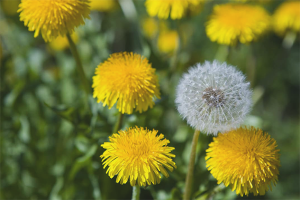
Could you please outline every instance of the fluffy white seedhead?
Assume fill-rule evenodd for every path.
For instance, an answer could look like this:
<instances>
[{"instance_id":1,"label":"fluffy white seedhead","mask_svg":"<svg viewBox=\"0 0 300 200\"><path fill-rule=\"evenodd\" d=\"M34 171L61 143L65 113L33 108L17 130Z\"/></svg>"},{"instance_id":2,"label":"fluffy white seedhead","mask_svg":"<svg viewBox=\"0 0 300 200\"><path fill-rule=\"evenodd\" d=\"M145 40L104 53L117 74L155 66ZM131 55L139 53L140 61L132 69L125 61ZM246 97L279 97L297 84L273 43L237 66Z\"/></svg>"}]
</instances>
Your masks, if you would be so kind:
<instances>
[{"instance_id":1,"label":"fluffy white seedhead","mask_svg":"<svg viewBox=\"0 0 300 200\"><path fill-rule=\"evenodd\" d=\"M246 81L244 75L234 67L222 62L222 64L216 61L210 62L206 61L203 65L199 64L189 70L188 73L184 74L177 87L176 95L176 99L175 101L178 107L178 110L182 117L186 119L188 124L198 130L211 134L217 135L218 132L225 132L235 128L239 127L250 110L252 105L252 92L250 89L250 83Z\"/></svg>"}]
</instances>

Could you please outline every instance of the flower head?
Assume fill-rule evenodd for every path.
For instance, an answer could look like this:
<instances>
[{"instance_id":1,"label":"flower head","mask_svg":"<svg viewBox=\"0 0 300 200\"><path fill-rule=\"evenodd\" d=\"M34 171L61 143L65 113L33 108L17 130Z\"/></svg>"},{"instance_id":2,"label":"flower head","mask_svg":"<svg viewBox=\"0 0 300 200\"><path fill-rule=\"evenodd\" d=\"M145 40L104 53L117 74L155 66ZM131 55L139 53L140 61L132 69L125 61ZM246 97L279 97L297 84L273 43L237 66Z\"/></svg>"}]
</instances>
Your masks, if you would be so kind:
<instances>
[{"instance_id":1,"label":"flower head","mask_svg":"<svg viewBox=\"0 0 300 200\"><path fill-rule=\"evenodd\" d=\"M167 19L170 14L171 19L178 19L182 18L189 7L191 7L198 6L201 2L201 0L147 0L145 3L146 8L149 15L153 17L157 16L162 19Z\"/></svg>"},{"instance_id":2,"label":"flower head","mask_svg":"<svg viewBox=\"0 0 300 200\"><path fill-rule=\"evenodd\" d=\"M179 42L179 36L177 32L178 31L170 30L165 30L167 31L162 31L159 35L157 41L157 45L159 50L163 53L167 53L172 54L178 48Z\"/></svg>"},{"instance_id":3,"label":"flower head","mask_svg":"<svg viewBox=\"0 0 300 200\"><path fill-rule=\"evenodd\" d=\"M90 4L91 10L95 10L103 12L109 12L114 10L117 6L118 5L117 0L91 0Z\"/></svg>"},{"instance_id":4,"label":"flower head","mask_svg":"<svg viewBox=\"0 0 300 200\"><path fill-rule=\"evenodd\" d=\"M243 4L223 4L221 5L216 5L210 18L206 26L206 32L211 41L215 41L221 44L232 45L236 45L237 42L244 43L248 43L257 39L261 35L268 30L270 23L270 17L266 11L262 7Z\"/></svg>"},{"instance_id":5,"label":"flower head","mask_svg":"<svg viewBox=\"0 0 300 200\"><path fill-rule=\"evenodd\" d=\"M175 103L177 104L179 113L188 121L186 122L196 129L207 133L211 133L216 135L218 131L223 132L240 126L246 115L250 110L252 103L251 99L252 93L249 88L250 83L245 81L245 76L235 68L226 64L226 63L221 64L216 61L212 62L214 63L206 62L202 65L199 64L189 70L188 73L184 74L177 87Z\"/></svg>"},{"instance_id":6,"label":"flower head","mask_svg":"<svg viewBox=\"0 0 300 200\"><path fill-rule=\"evenodd\" d=\"M158 31L159 25L155 18L149 18L151 17L144 19L143 19L141 24L142 26L143 31L146 37L151 39L155 37Z\"/></svg>"},{"instance_id":7,"label":"flower head","mask_svg":"<svg viewBox=\"0 0 300 200\"><path fill-rule=\"evenodd\" d=\"M120 131L109 138L111 142L106 142L101 146L106 150L101 156L103 163L105 169L108 165L107 174L112 178L117 175L116 183L126 184L129 178L132 186L136 185L143 186L160 183L161 176L160 171L165 177L169 176L165 168L172 172L176 166L171 158L176 156L170 153L175 148L171 147L168 147L169 140L165 139L163 134L158 135L156 130L151 131L143 128L130 128L125 131Z\"/></svg>"},{"instance_id":8,"label":"flower head","mask_svg":"<svg viewBox=\"0 0 300 200\"><path fill-rule=\"evenodd\" d=\"M282 3L275 12L273 16L273 26L275 31L280 35L285 35L287 31L293 31L299 34L300 30L300 2L298 1L287 1L283 3Z\"/></svg>"},{"instance_id":9,"label":"flower head","mask_svg":"<svg viewBox=\"0 0 300 200\"><path fill-rule=\"evenodd\" d=\"M20 20L24 22L25 26L28 26L29 31L35 31L34 37L37 37L41 31L42 36L46 42L51 40L59 36L63 36L74 31L74 28L80 25L84 24L84 18L89 18L90 8L89 10L88 0L22 0L18 12L20 12Z\"/></svg>"},{"instance_id":10,"label":"flower head","mask_svg":"<svg viewBox=\"0 0 300 200\"><path fill-rule=\"evenodd\" d=\"M209 144L209 148L206 150L207 154L205 158L208 170L210 170L211 174L218 180L218 185L222 182L226 185L231 187L232 191L236 190L236 193L242 196L251 193L255 195L264 195L269 188L272 190L271 181L275 185L278 179L279 170L278 169L280 165L279 155L276 142L269 134L253 127L249 128L243 128L243 127L217 136L213 138L213 142Z\"/></svg>"},{"instance_id":11,"label":"flower head","mask_svg":"<svg viewBox=\"0 0 300 200\"><path fill-rule=\"evenodd\" d=\"M95 74L97 74L93 77L94 99L96 96L99 102L103 102L103 106L108 105L110 109L117 101L117 109L123 113L131 114L134 108L141 113L142 111L146 111L148 107L152 108L154 104L154 97L160 98L159 86L157 77L155 74L155 69L151 67L147 59L142 57L141 55L125 52L123 53L114 53L104 63L100 63L97 68Z\"/></svg>"}]
</instances>

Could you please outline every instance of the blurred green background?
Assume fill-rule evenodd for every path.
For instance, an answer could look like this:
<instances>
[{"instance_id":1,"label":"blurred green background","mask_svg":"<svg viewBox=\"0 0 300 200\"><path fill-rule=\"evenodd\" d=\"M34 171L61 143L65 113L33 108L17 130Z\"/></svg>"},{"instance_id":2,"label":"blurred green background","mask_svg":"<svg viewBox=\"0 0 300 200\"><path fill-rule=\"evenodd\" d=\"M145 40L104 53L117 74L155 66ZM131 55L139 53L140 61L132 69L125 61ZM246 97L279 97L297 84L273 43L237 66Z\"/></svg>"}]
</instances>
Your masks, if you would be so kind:
<instances>
[{"instance_id":1,"label":"blurred green background","mask_svg":"<svg viewBox=\"0 0 300 200\"><path fill-rule=\"evenodd\" d=\"M103 168L99 157L104 150L100 145L108 139L116 122L118 113L115 107L110 110L95 101L91 95L87 99L80 82L73 57L68 48L52 46L44 42L41 36L35 38L19 20L19 16L16 11L20 0L1 0L0 11L1 107L1 188L0 199L49 199L53 200L74 199L131 199L131 186L116 184L115 179L110 179ZM88 79L92 85L92 77L98 64L107 59L112 52L131 51L145 55L156 69L160 84L161 99L156 102L154 108L140 114L125 115L123 128L137 125L157 130L165 135L175 149L177 169L170 173L170 178L163 178L161 184L141 189L141 199L181 199L189 157L193 131L179 115L174 104L175 89L181 76L191 66L199 62L213 61L218 51L224 56L224 47L210 41L205 33L205 23L215 4L227 1L208 1L202 9L180 20L154 20L159 29L150 36L144 22L148 17L143 1L124 0L122 6L117 2L113 9L101 11L93 10L85 25L76 29L78 50ZM271 31L258 41L248 45L241 45L236 48L230 48L228 58L223 57L228 63L238 67L250 79L253 91L254 107L245 124L261 128L275 138L280 149L281 161L279 180L272 192L268 191L265 196L250 196L243 199L299 199L299 73L300 63L299 40L290 48L284 48L282 44L283 39ZM212 136L201 134L199 141L195 171L193 197L197 199L242 199L228 188L218 187L216 181L206 169L204 155ZM177 49L170 53L160 50L157 43L159 32L166 29L177 31L180 42ZM275 0L261 4L272 14L281 1ZM171 40L167 45L175 44Z\"/></svg>"}]
</instances>

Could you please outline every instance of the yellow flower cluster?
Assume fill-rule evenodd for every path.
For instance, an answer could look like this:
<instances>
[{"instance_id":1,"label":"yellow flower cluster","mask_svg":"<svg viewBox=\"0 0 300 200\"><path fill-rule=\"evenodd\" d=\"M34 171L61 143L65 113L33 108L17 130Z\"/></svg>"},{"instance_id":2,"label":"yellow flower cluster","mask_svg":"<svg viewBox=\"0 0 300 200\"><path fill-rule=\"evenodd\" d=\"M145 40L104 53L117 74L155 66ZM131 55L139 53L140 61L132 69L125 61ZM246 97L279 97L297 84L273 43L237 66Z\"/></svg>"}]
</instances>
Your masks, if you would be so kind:
<instances>
[{"instance_id":1,"label":"yellow flower cluster","mask_svg":"<svg viewBox=\"0 0 300 200\"><path fill-rule=\"evenodd\" d=\"M210 170L211 174L218 180L218 184L223 183L227 186L231 187L232 191L236 190L236 193L242 196L251 193L255 195L264 195L271 187L271 181L275 185L278 179L279 170L278 169L280 165L278 149L276 149L277 145L275 140L267 133L263 132L262 130L251 127L250 129L244 127L216 136L218 137L213 138L213 142L209 144L209 148L207 149L206 162L208 170Z\"/></svg>"},{"instance_id":2,"label":"yellow flower cluster","mask_svg":"<svg viewBox=\"0 0 300 200\"><path fill-rule=\"evenodd\" d=\"M120 131L109 137L110 142L106 142L101 146L106 150L101 157L103 161L104 168L108 167L107 172L111 179L117 174L116 182L123 184L127 183L129 178L131 186L138 185L143 186L160 183L161 176L160 173L167 177L169 176L165 168L172 172L176 166L171 158L176 156L170 152L175 149L172 147L168 147L169 140L165 139L163 134L157 135L158 131L154 130L152 131L142 128L135 127L137 128L130 128L125 131Z\"/></svg>"},{"instance_id":3,"label":"yellow flower cluster","mask_svg":"<svg viewBox=\"0 0 300 200\"><path fill-rule=\"evenodd\" d=\"M172 30L165 30L167 31L163 31L159 34L157 42L158 48L160 52L168 54L173 54L177 49L179 45L179 36L177 32L178 31Z\"/></svg>"},{"instance_id":4,"label":"yellow flower cluster","mask_svg":"<svg viewBox=\"0 0 300 200\"><path fill-rule=\"evenodd\" d=\"M17 11L20 12L20 20L24 22L25 26L28 26L29 31L35 31L34 37L37 37L41 31L42 36L46 42L50 41L55 38L59 36L64 36L68 33L72 33L74 30L74 28L84 23L84 18L89 18L90 8L89 10L88 0L30 0L22 0L19 6L21 8Z\"/></svg>"},{"instance_id":5,"label":"yellow flower cluster","mask_svg":"<svg viewBox=\"0 0 300 200\"><path fill-rule=\"evenodd\" d=\"M276 10L273 16L273 26L276 33L283 36L289 31L293 32L298 33L300 32L300 2L298 1L286 1Z\"/></svg>"},{"instance_id":6,"label":"yellow flower cluster","mask_svg":"<svg viewBox=\"0 0 300 200\"><path fill-rule=\"evenodd\" d=\"M98 66L95 73L96 74L93 78L94 98L97 96L98 102L103 102L103 106L107 105L110 109L117 101L117 108L120 112L130 114L132 113L134 108L138 111L141 112L153 107L155 97L160 99L160 96L158 80L155 74L155 69L151 67L147 59L137 54L123 52L125 53L118 53L112 54L108 60Z\"/></svg>"},{"instance_id":7,"label":"yellow flower cluster","mask_svg":"<svg viewBox=\"0 0 300 200\"><path fill-rule=\"evenodd\" d=\"M232 45L236 45L238 42L243 43L248 43L255 40L269 29L270 25L270 17L266 11L262 7L243 4L224 4L222 5L216 5L214 8L213 13L210 17L209 21L207 22L206 29L207 36L212 40L210 41L215 41L221 44Z\"/></svg>"},{"instance_id":8,"label":"yellow flower cluster","mask_svg":"<svg viewBox=\"0 0 300 200\"><path fill-rule=\"evenodd\" d=\"M191 8L197 7L201 2L201 0L147 0L145 3L146 8L149 15L153 17L157 16L162 19L166 19L170 16L171 19L178 19L182 18L188 9Z\"/></svg>"}]
</instances>

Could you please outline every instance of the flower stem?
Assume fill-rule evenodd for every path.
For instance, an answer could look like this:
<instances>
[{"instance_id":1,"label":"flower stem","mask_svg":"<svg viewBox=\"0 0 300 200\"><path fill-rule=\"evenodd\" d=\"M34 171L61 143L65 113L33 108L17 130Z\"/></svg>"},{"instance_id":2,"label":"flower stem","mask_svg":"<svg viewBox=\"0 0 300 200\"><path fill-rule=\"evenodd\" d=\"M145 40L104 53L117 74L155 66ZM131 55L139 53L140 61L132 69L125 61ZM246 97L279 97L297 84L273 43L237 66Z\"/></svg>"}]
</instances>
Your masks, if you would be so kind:
<instances>
[{"instance_id":1,"label":"flower stem","mask_svg":"<svg viewBox=\"0 0 300 200\"><path fill-rule=\"evenodd\" d=\"M285 36L282 44L284 48L285 47L286 49L290 49L293 45L295 41L297 36L296 32L292 31L288 32L287 32Z\"/></svg>"},{"instance_id":2,"label":"flower stem","mask_svg":"<svg viewBox=\"0 0 300 200\"><path fill-rule=\"evenodd\" d=\"M134 187L133 185L132 199L133 200L139 200L140 198L140 186L139 185L135 185Z\"/></svg>"},{"instance_id":3,"label":"flower stem","mask_svg":"<svg viewBox=\"0 0 300 200\"><path fill-rule=\"evenodd\" d=\"M66 34L70 47L70 48L76 62L78 72L83 86L86 94L88 95L91 94L91 90L90 85L85 75L81 61L76 47L69 33Z\"/></svg>"},{"instance_id":4,"label":"flower stem","mask_svg":"<svg viewBox=\"0 0 300 200\"><path fill-rule=\"evenodd\" d=\"M190 198L192 190L193 176L195 161L196 153L196 149L200 132L201 131L195 130L193 138L191 151L189 163L187 176L186 177L185 187L184 200L190 200Z\"/></svg>"},{"instance_id":5,"label":"flower stem","mask_svg":"<svg viewBox=\"0 0 300 200\"><path fill-rule=\"evenodd\" d=\"M120 128L121 128L122 122L122 121L124 114L121 113L120 112L116 123L113 130L113 133L117 133Z\"/></svg>"},{"instance_id":6,"label":"flower stem","mask_svg":"<svg viewBox=\"0 0 300 200\"><path fill-rule=\"evenodd\" d=\"M229 47L226 45L219 45L219 47L216 53L215 58L217 60L220 62L224 62L226 61L229 54Z\"/></svg>"}]
</instances>

